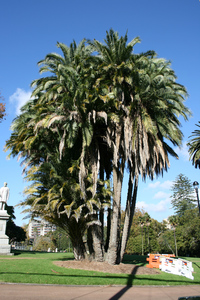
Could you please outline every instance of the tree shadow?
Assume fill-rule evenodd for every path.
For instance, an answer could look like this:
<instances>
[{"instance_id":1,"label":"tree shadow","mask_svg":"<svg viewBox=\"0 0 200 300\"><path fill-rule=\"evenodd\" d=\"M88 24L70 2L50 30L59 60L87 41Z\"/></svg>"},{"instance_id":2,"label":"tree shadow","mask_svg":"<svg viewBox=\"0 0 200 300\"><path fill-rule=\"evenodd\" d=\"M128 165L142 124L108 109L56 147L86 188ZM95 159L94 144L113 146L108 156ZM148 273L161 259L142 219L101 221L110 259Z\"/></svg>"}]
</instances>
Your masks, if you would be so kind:
<instances>
[{"instance_id":1,"label":"tree shadow","mask_svg":"<svg viewBox=\"0 0 200 300\"><path fill-rule=\"evenodd\" d=\"M193 262L194 266L195 264L200 270L200 267L197 263Z\"/></svg>"},{"instance_id":2,"label":"tree shadow","mask_svg":"<svg viewBox=\"0 0 200 300\"><path fill-rule=\"evenodd\" d=\"M81 274L63 274L62 272L51 270L51 271L55 273L28 273L28 274L24 272L9 272L1 271L0 274L14 275L19 276L19 275L32 276L50 276L54 282L55 277L65 278L67 282L71 278L80 278L80 277L89 279L86 281L90 282L90 278L94 278L94 277L99 280L103 278L104 279L124 279L124 277L119 274L118 275L110 274L111 275L105 274L105 275L101 272L97 272L100 274L94 274L92 270L90 274L85 274L87 275ZM136 275L138 270L140 266L136 265L133 269L130 275L127 276L126 286L122 286L122 289L110 298L107 300L117 300L121 298L134 284L134 279L139 279ZM168 279L170 280L165 280L165 283L167 287L168 283L173 286L179 284L180 284L180 281L175 279ZM163 286L163 279L155 278L151 278L151 282L152 281L158 286L162 284ZM146 276L142 276L141 280L149 280L148 275ZM191 285L199 285L199 282L195 281L193 281ZM181 284L188 284L188 281L182 280L181 280ZM29 280L31 281L27 280L27 283L33 283L32 279ZM56 283L60 285L64 283ZM98 285L101 286L101 284ZM41 280L40 283L41 285Z\"/></svg>"},{"instance_id":3,"label":"tree shadow","mask_svg":"<svg viewBox=\"0 0 200 300\"><path fill-rule=\"evenodd\" d=\"M67 257L69 258L64 257L62 258L60 258L56 259L58 261L69 261L74 260L74 257ZM55 257L54 259L53 257L51 260L55 261Z\"/></svg>"},{"instance_id":4,"label":"tree shadow","mask_svg":"<svg viewBox=\"0 0 200 300\"><path fill-rule=\"evenodd\" d=\"M13 272L9 271L9 272L4 271L0 271L0 275L17 275L15 276L21 275L25 275L26 277L32 275L37 276L41 276L60 277L72 277L95 278L100 278L109 279L107 278L114 279L123 279L125 278L119 275L121 274L115 275L117 274L111 274L109 276L107 272L105 275L101 272L97 272L100 274L94 274L94 271L87 271L91 273L91 275L89 274L83 275L85 274L64 274L58 271L55 271L55 273L45 273L29 272L31 273L23 272ZM139 266L136 266L130 275L128 275L126 287L130 287L133 286L134 279L136 279L135 275ZM168 282L173 284L176 285L176 283L180 283L180 280L175 280L169 279L171 280L165 280L166 286ZM155 278L151 278L151 281L155 281L155 285L157 281L159 286L159 282L163 282L163 279ZM188 281L183 280L182 279L181 284L185 284L188 285ZM141 280L149 280L149 278L147 277L142 276ZM192 281L192 285L196 285L197 283L199 286L199 282L195 281Z\"/></svg>"},{"instance_id":5,"label":"tree shadow","mask_svg":"<svg viewBox=\"0 0 200 300\"><path fill-rule=\"evenodd\" d=\"M109 298L109 300L116 300L118 299L125 294L128 290L129 289L131 288L133 284L132 284L134 276L135 276L139 267L140 266L135 266L132 271L130 275L128 276L127 285L121 289L118 293L113 296L114 297Z\"/></svg>"}]
</instances>

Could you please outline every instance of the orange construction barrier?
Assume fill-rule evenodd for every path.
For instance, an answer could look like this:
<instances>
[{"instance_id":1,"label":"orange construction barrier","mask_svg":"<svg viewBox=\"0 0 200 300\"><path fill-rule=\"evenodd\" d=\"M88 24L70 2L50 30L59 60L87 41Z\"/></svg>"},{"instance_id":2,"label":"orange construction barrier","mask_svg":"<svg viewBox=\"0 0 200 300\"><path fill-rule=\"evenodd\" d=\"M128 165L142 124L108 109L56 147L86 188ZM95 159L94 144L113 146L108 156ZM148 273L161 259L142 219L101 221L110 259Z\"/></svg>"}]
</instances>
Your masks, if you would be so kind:
<instances>
[{"instance_id":1,"label":"orange construction barrier","mask_svg":"<svg viewBox=\"0 0 200 300\"><path fill-rule=\"evenodd\" d=\"M149 261L149 265L145 266L149 268L159 268L160 263L161 263L160 261L160 257L175 257L175 255L171 254L149 254L149 257L145 260Z\"/></svg>"}]
</instances>

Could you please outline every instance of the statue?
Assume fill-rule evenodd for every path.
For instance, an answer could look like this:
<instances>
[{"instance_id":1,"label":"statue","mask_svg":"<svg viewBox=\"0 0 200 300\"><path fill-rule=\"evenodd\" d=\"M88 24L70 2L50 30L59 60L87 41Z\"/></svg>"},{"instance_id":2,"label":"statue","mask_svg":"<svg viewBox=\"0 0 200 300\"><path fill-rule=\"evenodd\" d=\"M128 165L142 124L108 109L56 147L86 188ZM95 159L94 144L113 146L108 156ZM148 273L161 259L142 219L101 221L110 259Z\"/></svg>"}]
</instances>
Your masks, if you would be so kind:
<instances>
[{"instance_id":1,"label":"statue","mask_svg":"<svg viewBox=\"0 0 200 300\"><path fill-rule=\"evenodd\" d=\"M7 184L8 183L4 182L4 186L0 189L0 210L5 210L5 204L6 204L9 197L9 187L8 189Z\"/></svg>"}]
</instances>

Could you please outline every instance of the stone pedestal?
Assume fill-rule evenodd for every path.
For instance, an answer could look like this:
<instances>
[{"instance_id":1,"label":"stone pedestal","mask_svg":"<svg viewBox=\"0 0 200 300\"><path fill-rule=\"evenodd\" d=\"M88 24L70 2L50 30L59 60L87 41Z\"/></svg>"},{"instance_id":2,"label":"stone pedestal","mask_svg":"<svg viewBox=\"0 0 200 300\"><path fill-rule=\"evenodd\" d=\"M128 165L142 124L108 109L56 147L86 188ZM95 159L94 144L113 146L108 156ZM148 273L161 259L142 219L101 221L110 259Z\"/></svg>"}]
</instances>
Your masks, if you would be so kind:
<instances>
[{"instance_id":1,"label":"stone pedestal","mask_svg":"<svg viewBox=\"0 0 200 300\"><path fill-rule=\"evenodd\" d=\"M11 246L9 244L9 239L7 235L5 234L6 230L6 224L9 218L9 215L8 215L6 210L0 210L0 255L11 255Z\"/></svg>"}]
</instances>

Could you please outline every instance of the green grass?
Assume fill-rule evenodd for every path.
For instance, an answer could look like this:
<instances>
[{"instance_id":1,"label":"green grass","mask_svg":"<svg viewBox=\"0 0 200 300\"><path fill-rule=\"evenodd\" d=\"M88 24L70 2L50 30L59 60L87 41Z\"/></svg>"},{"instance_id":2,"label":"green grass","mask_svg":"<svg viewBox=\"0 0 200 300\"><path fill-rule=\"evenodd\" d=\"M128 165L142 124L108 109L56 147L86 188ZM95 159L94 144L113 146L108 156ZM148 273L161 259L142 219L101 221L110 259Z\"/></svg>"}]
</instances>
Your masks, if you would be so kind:
<instances>
[{"instance_id":1,"label":"green grass","mask_svg":"<svg viewBox=\"0 0 200 300\"><path fill-rule=\"evenodd\" d=\"M193 262L194 274L194 280L187 279L186 277L169 274L162 272L158 275L138 275L116 274L105 273L93 271L89 271L70 269L59 267L53 264L53 261L58 260L62 260L73 259L73 255L65 253L47 253L25 252L8 258L7 256L0 256L0 282L25 283L45 284L80 285L156 285L185 285L200 284L200 258L186 258ZM136 264L142 266L146 264L146 256L125 256L123 262Z\"/></svg>"}]
</instances>

